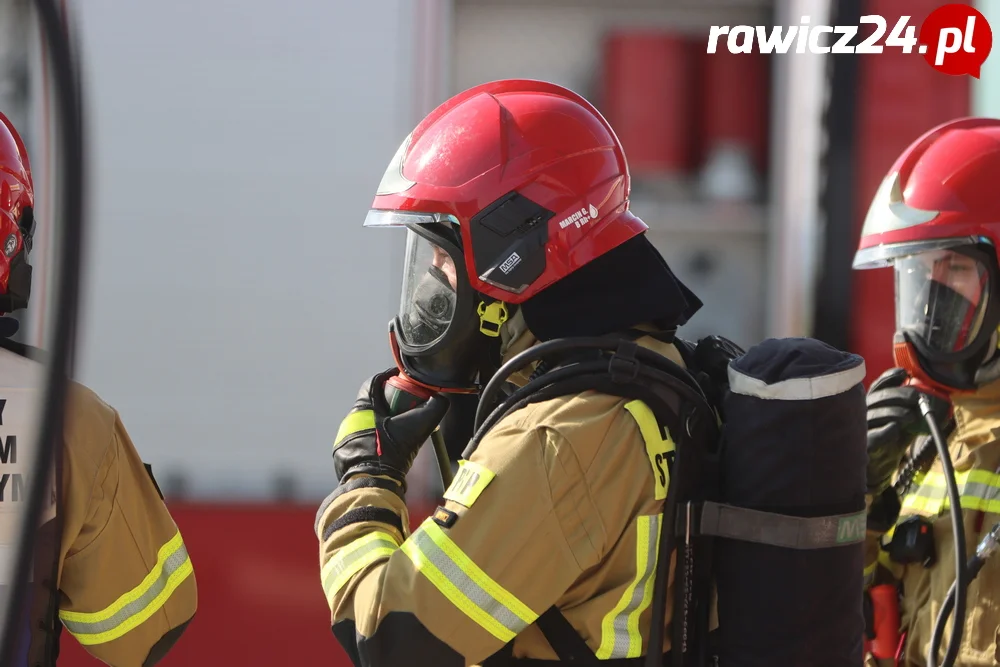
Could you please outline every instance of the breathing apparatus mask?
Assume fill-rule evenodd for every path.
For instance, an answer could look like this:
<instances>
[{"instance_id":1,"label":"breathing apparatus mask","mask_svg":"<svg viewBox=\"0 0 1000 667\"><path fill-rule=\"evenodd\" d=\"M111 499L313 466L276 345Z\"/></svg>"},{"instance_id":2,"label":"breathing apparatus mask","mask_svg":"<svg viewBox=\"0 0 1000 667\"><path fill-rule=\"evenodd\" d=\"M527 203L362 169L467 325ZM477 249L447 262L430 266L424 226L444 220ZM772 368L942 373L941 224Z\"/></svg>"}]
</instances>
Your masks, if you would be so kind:
<instances>
[{"instance_id":1,"label":"breathing apparatus mask","mask_svg":"<svg viewBox=\"0 0 1000 667\"><path fill-rule=\"evenodd\" d=\"M5 287L0 294L0 337L9 337L17 333L19 326L18 320L1 315L26 308L30 298L32 274L32 268L28 261L35 225L32 209L24 208L17 223L17 231L8 234L0 247L0 276L6 273ZM17 243L20 235L21 244Z\"/></svg>"},{"instance_id":2,"label":"breathing apparatus mask","mask_svg":"<svg viewBox=\"0 0 1000 667\"><path fill-rule=\"evenodd\" d=\"M894 341L895 362L933 393L943 396L956 392L971 391L1000 377L1000 357L997 353L997 327L1000 322L1000 300L992 298L998 284L998 270L995 250L978 244L950 245L965 239L926 242L912 254L900 256L894 262L896 289L896 333Z\"/></svg>"},{"instance_id":3,"label":"breathing apparatus mask","mask_svg":"<svg viewBox=\"0 0 1000 667\"><path fill-rule=\"evenodd\" d=\"M399 310L389 325L392 353L401 373L425 389L445 393L474 394L500 365L500 329L510 316L511 306L476 292L469 281L456 219L447 215L371 210L365 222L365 227L406 226L407 232Z\"/></svg>"}]
</instances>

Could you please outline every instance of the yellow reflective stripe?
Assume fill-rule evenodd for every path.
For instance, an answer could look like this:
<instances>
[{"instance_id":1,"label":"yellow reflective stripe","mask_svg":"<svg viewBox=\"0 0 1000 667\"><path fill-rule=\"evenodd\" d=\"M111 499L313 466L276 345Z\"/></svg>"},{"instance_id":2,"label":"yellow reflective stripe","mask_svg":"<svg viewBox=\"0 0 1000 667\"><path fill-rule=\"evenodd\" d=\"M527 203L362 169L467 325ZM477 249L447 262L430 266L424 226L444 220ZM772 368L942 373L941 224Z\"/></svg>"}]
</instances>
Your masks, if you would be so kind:
<instances>
[{"instance_id":1,"label":"yellow reflective stripe","mask_svg":"<svg viewBox=\"0 0 1000 667\"><path fill-rule=\"evenodd\" d=\"M962 508L968 510L978 510L991 513L1000 513L1000 475L986 470L975 469L956 473L956 482L959 488ZM936 471L931 471L923 475L918 475L914 481L915 490L906 496L902 504L902 512L931 516L937 515L950 506L944 474Z\"/></svg>"},{"instance_id":2,"label":"yellow reflective stripe","mask_svg":"<svg viewBox=\"0 0 1000 667\"><path fill-rule=\"evenodd\" d=\"M662 433L666 433L666 439L661 434L661 428L650 408L640 400L634 400L625 404L625 409L630 412L639 427L653 472L654 480L654 496L656 500L666 499L669 482L668 454L675 450L675 446L667 428L663 427Z\"/></svg>"},{"instance_id":3,"label":"yellow reflective stripe","mask_svg":"<svg viewBox=\"0 0 1000 667\"><path fill-rule=\"evenodd\" d=\"M109 642L122 636L148 619L161 608L180 584L193 573L193 567L179 532L159 549L156 564L139 585L121 596L105 609L95 612L59 611L59 617L68 631L83 645L93 645Z\"/></svg>"},{"instance_id":4,"label":"yellow reflective stripe","mask_svg":"<svg viewBox=\"0 0 1000 667\"><path fill-rule=\"evenodd\" d=\"M636 571L634 579L629 583L615 607L603 618L601 628L601 643L596 653L596 657L601 660L638 657L642 656L642 635L639 628L639 617L651 604L661 522L659 515L637 516Z\"/></svg>"},{"instance_id":5,"label":"yellow reflective stripe","mask_svg":"<svg viewBox=\"0 0 1000 667\"><path fill-rule=\"evenodd\" d=\"M358 432L375 428L375 418L373 410L361 410L349 413L341 423L334 441L334 445L340 442L346 437Z\"/></svg>"},{"instance_id":6,"label":"yellow reflective stripe","mask_svg":"<svg viewBox=\"0 0 1000 667\"><path fill-rule=\"evenodd\" d=\"M490 577L465 554L458 547L436 523L427 518L400 548L410 559L417 570L452 604L474 622L502 642L508 642L534 622L539 616Z\"/></svg>"},{"instance_id":7,"label":"yellow reflective stripe","mask_svg":"<svg viewBox=\"0 0 1000 667\"><path fill-rule=\"evenodd\" d=\"M335 555L328 560L321 570L321 583L328 602L332 607L333 599L355 574L377 561L388 558L397 550L399 545L391 534L379 531L375 531L364 536L337 551Z\"/></svg>"}]
</instances>

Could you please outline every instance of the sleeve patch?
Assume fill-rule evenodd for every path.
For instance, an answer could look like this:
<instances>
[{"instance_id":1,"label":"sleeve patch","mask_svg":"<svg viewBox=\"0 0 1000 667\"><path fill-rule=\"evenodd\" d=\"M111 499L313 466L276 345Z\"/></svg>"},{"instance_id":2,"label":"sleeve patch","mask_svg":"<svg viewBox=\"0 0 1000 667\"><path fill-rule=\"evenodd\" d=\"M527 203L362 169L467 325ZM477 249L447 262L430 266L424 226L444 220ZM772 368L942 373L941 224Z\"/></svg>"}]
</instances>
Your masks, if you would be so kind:
<instances>
[{"instance_id":1,"label":"sleeve patch","mask_svg":"<svg viewBox=\"0 0 1000 667\"><path fill-rule=\"evenodd\" d=\"M470 461L460 461L460 469L451 484L444 494L444 499L449 500L466 507L471 507L495 476L493 472L481 465Z\"/></svg>"},{"instance_id":2,"label":"sleeve patch","mask_svg":"<svg viewBox=\"0 0 1000 667\"><path fill-rule=\"evenodd\" d=\"M432 516L434 522L444 528L449 528L454 525L458 518L458 514L447 509L439 506Z\"/></svg>"}]
</instances>

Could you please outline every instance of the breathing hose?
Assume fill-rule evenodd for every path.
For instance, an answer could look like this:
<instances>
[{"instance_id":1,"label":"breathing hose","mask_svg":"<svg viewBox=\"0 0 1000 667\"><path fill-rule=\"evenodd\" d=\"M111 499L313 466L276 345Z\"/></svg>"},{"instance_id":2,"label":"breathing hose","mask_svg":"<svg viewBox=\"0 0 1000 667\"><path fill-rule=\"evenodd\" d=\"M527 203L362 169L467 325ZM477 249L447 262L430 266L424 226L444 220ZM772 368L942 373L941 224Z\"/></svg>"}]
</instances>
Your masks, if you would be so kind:
<instances>
[{"instance_id":1,"label":"breathing hose","mask_svg":"<svg viewBox=\"0 0 1000 667\"><path fill-rule=\"evenodd\" d=\"M48 476L61 447L66 397L75 341L84 232L84 144L78 70L68 29L56 0L35 0L45 51L50 60L55 88L58 133L61 141L61 205L53 219L63 219L63 233L55 263L58 268L58 291L55 296L54 325L44 403L41 412L39 446L18 541L19 545L11 595L7 604L0 655L0 665L6 667L14 662L20 636L21 610L25 604L37 529L44 505Z\"/></svg>"},{"instance_id":2,"label":"breathing hose","mask_svg":"<svg viewBox=\"0 0 1000 667\"><path fill-rule=\"evenodd\" d=\"M919 406L929 429L941 462L948 496L954 546L956 577L935 622L927 658L928 667L953 667L961 643L965 620L967 589L971 580L966 555L966 537L962 513L961 500L950 455L944 438L933 415L930 397L921 393L919 397ZM939 664L937 659L946 624L952 611L954 616L948 644L943 661Z\"/></svg>"},{"instance_id":3,"label":"breathing hose","mask_svg":"<svg viewBox=\"0 0 1000 667\"><path fill-rule=\"evenodd\" d=\"M501 366L482 390L475 420L475 430L479 432L504 384L510 376L534 362L553 355L584 351L596 351L613 352L621 345L622 339L613 337L586 337L549 340L531 347L512 358ZM686 394L695 391L701 400L707 400L703 391L693 389L698 386L693 377L681 367L642 347L638 347L635 352L636 360L655 367L665 367L664 360L669 367L671 384L683 386ZM522 389L525 389L538 379L542 385L553 381L555 370L542 376L534 379ZM606 357L600 366L607 371L608 363ZM678 375L685 378L684 382L677 379Z\"/></svg>"}]
</instances>

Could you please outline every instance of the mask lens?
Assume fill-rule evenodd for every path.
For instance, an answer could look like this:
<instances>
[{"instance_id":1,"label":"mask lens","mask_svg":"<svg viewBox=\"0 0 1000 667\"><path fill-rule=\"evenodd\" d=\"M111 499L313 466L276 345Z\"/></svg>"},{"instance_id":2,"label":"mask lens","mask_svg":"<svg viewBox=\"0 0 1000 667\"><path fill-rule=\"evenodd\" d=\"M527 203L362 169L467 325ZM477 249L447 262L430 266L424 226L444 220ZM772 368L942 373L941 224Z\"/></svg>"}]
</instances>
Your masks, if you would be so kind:
<instances>
[{"instance_id":1,"label":"mask lens","mask_svg":"<svg viewBox=\"0 0 1000 667\"><path fill-rule=\"evenodd\" d=\"M976 259L950 250L939 250L901 257L895 261L896 295L896 318L897 328L919 337L932 350L942 353L961 352L975 340L981 328L991 290L989 269Z\"/></svg>"},{"instance_id":2,"label":"mask lens","mask_svg":"<svg viewBox=\"0 0 1000 667\"><path fill-rule=\"evenodd\" d=\"M402 336L409 345L422 347L431 345L443 337L454 319L457 299L457 273L454 259L443 248L408 229L403 281L399 314Z\"/></svg>"}]
</instances>

